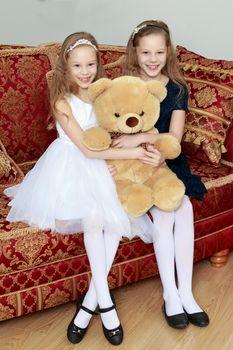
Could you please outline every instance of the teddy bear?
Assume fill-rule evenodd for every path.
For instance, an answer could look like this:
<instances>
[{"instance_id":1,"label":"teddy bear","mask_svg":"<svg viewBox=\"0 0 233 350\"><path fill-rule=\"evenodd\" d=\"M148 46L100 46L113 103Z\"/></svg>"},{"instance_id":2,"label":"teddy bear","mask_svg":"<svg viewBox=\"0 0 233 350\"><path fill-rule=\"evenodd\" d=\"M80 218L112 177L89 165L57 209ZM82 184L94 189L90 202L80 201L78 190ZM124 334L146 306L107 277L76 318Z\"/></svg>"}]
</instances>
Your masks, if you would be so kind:
<instances>
[{"instance_id":1,"label":"teddy bear","mask_svg":"<svg viewBox=\"0 0 233 350\"><path fill-rule=\"evenodd\" d=\"M159 117L160 109L160 103L166 96L166 89L164 85L157 81L144 81L137 77L127 76L122 76L112 80L105 78L100 79L89 86L89 94L93 102L94 108L96 115L98 126L85 130L82 135L85 146L91 150L97 151L104 150L110 147L113 135L132 134L140 132L152 132L157 133L156 141L154 147L159 150L165 159L174 159L180 154L181 148L177 139L169 133L159 134L154 126ZM145 164L138 160L110 160L109 163L113 164L116 168L117 174L114 178L118 195L121 202L124 208L129 215L136 217L143 215L154 205L165 211L171 211L178 208L185 193L185 189L184 185L168 167L165 162L156 168L151 165Z\"/></svg>"}]
</instances>

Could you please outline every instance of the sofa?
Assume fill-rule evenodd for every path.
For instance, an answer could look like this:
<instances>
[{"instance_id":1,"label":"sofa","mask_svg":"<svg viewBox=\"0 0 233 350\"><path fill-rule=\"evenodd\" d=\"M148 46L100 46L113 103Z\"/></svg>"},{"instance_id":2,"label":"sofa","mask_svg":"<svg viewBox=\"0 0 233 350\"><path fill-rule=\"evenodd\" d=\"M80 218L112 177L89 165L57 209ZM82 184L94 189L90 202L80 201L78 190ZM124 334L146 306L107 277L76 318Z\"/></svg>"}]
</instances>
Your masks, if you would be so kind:
<instances>
[{"instance_id":1,"label":"sofa","mask_svg":"<svg viewBox=\"0 0 233 350\"><path fill-rule=\"evenodd\" d=\"M60 48L60 43L47 43L35 47L23 45L0 45L0 204L0 320L5 320L75 300L87 290L91 275L88 259L84 247L82 233L64 236L30 227L23 223L10 223L5 220L8 210L8 199L3 193L4 188L19 183L56 136L56 132L47 128L51 117L49 105L48 83L50 74L54 67ZM226 262L233 245L233 62L208 59L181 46L176 46L177 56L179 64L189 88L190 98L182 147L187 156L192 172L201 177L208 190L203 201L192 199L195 221L195 262L209 258L213 267L222 267ZM136 237L132 240L122 239L109 275L109 288L115 288L156 275L158 272L152 244L146 244ZM122 46L101 45L101 57L108 77L113 78L122 74L122 66L126 48Z\"/></svg>"}]
</instances>

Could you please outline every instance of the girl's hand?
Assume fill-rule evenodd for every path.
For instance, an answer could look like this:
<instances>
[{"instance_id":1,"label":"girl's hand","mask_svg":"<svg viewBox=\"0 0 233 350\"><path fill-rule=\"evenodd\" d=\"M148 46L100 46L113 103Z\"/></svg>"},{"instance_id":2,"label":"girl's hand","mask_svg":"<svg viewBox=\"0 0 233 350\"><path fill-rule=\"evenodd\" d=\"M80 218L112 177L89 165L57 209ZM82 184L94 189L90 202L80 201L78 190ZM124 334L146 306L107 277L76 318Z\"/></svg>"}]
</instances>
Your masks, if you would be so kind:
<instances>
[{"instance_id":1,"label":"girl's hand","mask_svg":"<svg viewBox=\"0 0 233 350\"><path fill-rule=\"evenodd\" d=\"M115 166L110 164L107 164L107 166L111 176L115 176L117 174L117 170Z\"/></svg>"},{"instance_id":2,"label":"girl's hand","mask_svg":"<svg viewBox=\"0 0 233 350\"><path fill-rule=\"evenodd\" d=\"M143 163L151 165L155 167L157 167L161 165L165 160L159 151L154 148L153 145L148 144L147 147L146 152L145 150L145 155L139 159L143 162Z\"/></svg>"},{"instance_id":3,"label":"girl's hand","mask_svg":"<svg viewBox=\"0 0 233 350\"><path fill-rule=\"evenodd\" d=\"M122 135L117 138L112 142L111 146L115 148L133 148L139 146L142 142L140 139L140 134L136 134L134 135Z\"/></svg>"}]
</instances>

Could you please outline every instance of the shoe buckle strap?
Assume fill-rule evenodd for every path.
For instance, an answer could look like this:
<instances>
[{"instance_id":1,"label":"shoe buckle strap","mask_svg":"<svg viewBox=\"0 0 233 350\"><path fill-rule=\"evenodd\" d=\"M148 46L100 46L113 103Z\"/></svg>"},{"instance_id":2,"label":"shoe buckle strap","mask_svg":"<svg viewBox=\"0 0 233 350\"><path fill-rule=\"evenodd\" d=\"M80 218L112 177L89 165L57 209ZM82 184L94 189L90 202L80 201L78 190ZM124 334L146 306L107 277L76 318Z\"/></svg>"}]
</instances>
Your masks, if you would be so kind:
<instances>
[{"instance_id":1,"label":"shoe buckle strap","mask_svg":"<svg viewBox=\"0 0 233 350\"><path fill-rule=\"evenodd\" d=\"M81 304L80 309L81 309L88 313L92 315L97 315L97 312L93 311L82 305Z\"/></svg>"},{"instance_id":2,"label":"shoe buckle strap","mask_svg":"<svg viewBox=\"0 0 233 350\"><path fill-rule=\"evenodd\" d=\"M110 306L112 307L104 308L99 308L98 312L99 310L99 313L105 313L110 311L114 309L115 309L115 305Z\"/></svg>"}]
</instances>

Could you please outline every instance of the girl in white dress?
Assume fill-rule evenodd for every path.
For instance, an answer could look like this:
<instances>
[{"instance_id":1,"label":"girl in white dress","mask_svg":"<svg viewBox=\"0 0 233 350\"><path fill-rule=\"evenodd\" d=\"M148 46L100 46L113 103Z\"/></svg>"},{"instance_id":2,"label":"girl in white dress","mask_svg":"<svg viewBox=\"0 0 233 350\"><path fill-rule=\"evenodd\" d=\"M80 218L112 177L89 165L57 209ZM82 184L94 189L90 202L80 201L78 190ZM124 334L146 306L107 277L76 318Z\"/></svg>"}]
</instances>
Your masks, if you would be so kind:
<instances>
[{"instance_id":1,"label":"girl in white dress","mask_svg":"<svg viewBox=\"0 0 233 350\"><path fill-rule=\"evenodd\" d=\"M108 169L104 159L139 159L151 156L149 152L140 147L125 149L119 149L111 148L105 151L95 152L89 150L82 144L82 130L96 125L96 118L88 94L88 86L94 81L103 75L97 43L93 36L88 33L81 32L72 34L66 38L62 46L55 71L50 91L51 105L55 118L58 137L48 148L38 161L34 167L25 177L22 183L5 190L5 194L11 198L11 209L6 220L13 221L22 221L42 229L64 234L84 231L84 243L89 260L93 277L88 291L83 301L79 305L73 318L68 327L67 332L68 339L73 343L78 343L83 339L92 315L98 304L105 336L111 344L118 345L123 341L123 331L108 288L107 277L122 235L130 237L132 229L130 222L119 201L111 174L114 169Z\"/></svg>"}]
</instances>

